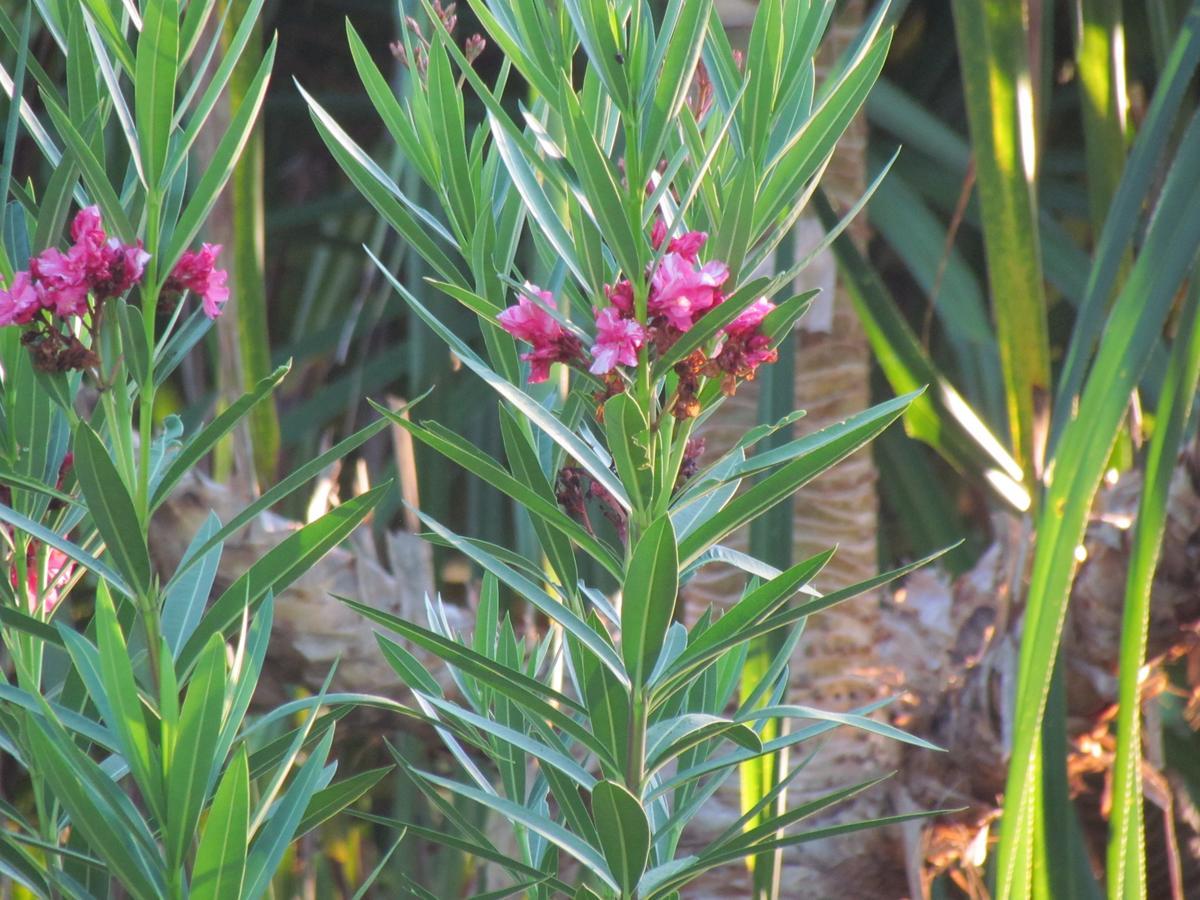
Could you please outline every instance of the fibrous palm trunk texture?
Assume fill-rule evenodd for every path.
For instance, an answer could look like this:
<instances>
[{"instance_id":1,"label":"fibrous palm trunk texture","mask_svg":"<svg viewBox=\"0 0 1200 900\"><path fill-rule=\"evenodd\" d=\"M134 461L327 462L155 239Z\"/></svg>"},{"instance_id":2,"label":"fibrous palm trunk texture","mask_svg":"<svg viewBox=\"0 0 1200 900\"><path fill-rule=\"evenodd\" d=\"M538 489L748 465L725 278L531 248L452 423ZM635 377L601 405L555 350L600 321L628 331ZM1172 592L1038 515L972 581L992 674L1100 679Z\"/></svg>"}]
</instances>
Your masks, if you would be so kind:
<instances>
[{"instance_id":1,"label":"fibrous palm trunk texture","mask_svg":"<svg viewBox=\"0 0 1200 900\"><path fill-rule=\"evenodd\" d=\"M825 253L801 275L797 289L822 288L822 293L795 332L795 407L807 412L794 428L799 436L837 422L870 406L870 352L848 297L838 288L833 258ZM875 467L869 450L857 453L805 488L795 498L792 521L793 553L797 561L837 545L839 550L814 587L826 592L867 579L876 573L877 496ZM881 599L873 592L821 614L810 621L792 664L791 701L844 712L892 691L896 679L884 676L877 648ZM855 884L858 897L876 896L876 887L903 877L902 858L886 850L897 842L883 832L869 832L797 847L784 855L780 885L784 897L828 897L844 893L847 884ZM895 769L899 761L899 746L860 731L840 729L824 742L788 796L790 806ZM833 204L846 208L861 196L865 186L866 123L860 116L844 136L822 183ZM758 422L757 385L744 384L704 431L709 453L716 457ZM710 605L723 609L738 601L745 577L733 570L713 567L703 571L685 590L690 617L695 617ZM818 79L856 36L863 19L863 3L855 1L840 4L818 59ZM739 787L733 780L726 784L686 841L697 850L740 815ZM687 895L696 898L751 897L751 877L745 867L730 866L712 873ZM840 808L827 822L874 817L887 812L889 796L881 791L867 794ZM820 226L808 219L797 228L798 257L820 237ZM745 3L724 8L728 24L740 24ZM749 536L743 532L731 542L745 550ZM866 237L861 220L852 232L861 243Z\"/></svg>"}]
</instances>

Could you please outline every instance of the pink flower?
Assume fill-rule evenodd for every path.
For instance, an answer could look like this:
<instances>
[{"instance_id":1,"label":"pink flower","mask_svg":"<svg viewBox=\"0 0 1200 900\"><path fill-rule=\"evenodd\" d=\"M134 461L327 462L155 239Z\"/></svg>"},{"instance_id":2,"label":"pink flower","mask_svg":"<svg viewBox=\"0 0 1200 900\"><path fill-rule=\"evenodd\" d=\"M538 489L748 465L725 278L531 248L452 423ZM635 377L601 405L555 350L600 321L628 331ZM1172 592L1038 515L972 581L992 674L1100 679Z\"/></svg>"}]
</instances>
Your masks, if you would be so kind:
<instances>
[{"instance_id":1,"label":"pink flower","mask_svg":"<svg viewBox=\"0 0 1200 900\"><path fill-rule=\"evenodd\" d=\"M30 273L37 283L43 307L53 309L59 316L82 315L87 312L87 299L91 287L88 269L92 255L85 244L72 247L65 255L56 248L48 248L30 261Z\"/></svg>"},{"instance_id":2,"label":"pink flower","mask_svg":"<svg viewBox=\"0 0 1200 900\"><path fill-rule=\"evenodd\" d=\"M759 298L724 328L722 340L711 360L713 374L720 373L724 374L723 389L727 394L732 394L736 387L737 380L753 380L760 365L776 362L779 352L771 347L771 338L760 331L761 323L776 306L764 298Z\"/></svg>"},{"instance_id":3,"label":"pink flower","mask_svg":"<svg viewBox=\"0 0 1200 900\"><path fill-rule=\"evenodd\" d=\"M631 282L626 279L622 279L614 286L605 285L605 294L610 303L625 317L634 317L634 294Z\"/></svg>"},{"instance_id":4,"label":"pink flower","mask_svg":"<svg viewBox=\"0 0 1200 900\"><path fill-rule=\"evenodd\" d=\"M669 252L663 258L652 278L649 311L652 315L662 315L673 328L680 332L687 332L699 316L723 300L720 289L729 276L728 268L724 263L713 261L696 270L693 262L680 253Z\"/></svg>"},{"instance_id":5,"label":"pink flower","mask_svg":"<svg viewBox=\"0 0 1200 900\"><path fill-rule=\"evenodd\" d=\"M578 340L572 335L545 309L523 294L518 299L518 304L505 309L496 316L502 327L516 338L532 345L532 350L522 354L520 358L531 363L531 371L528 380L531 384L547 381L551 364L558 362L571 362L580 358L582 349ZM552 294L526 282L525 291L535 295L549 308L556 308Z\"/></svg>"},{"instance_id":6,"label":"pink flower","mask_svg":"<svg viewBox=\"0 0 1200 900\"><path fill-rule=\"evenodd\" d=\"M141 242L132 246L122 245L116 238L109 240L100 256L100 264L93 277L92 292L100 300L121 296L142 280L145 268L150 256L142 247Z\"/></svg>"},{"instance_id":7,"label":"pink flower","mask_svg":"<svg viewBox=\"0 0 1200 900\"><path fill-rule=\"evenodd\" d=\"M94 278L102 274L106 263L106 251L110 242L102 226L98 206L89 206L78 213L71 225L70 233L74 243L69 253L82 261L83 266L89 277ZM112 243L119 243L114 239Z\"/></svg>"},{"instance_id":8,"label":"pink flower","mask_svg":"<svg viewBox=\"0 0 1200 900\"><path fill-rule=\"evenodd\" d=\"M661 246L667 235L667 229L665 221L661 218L657 218L652 227L651 238L652 247L657 251Z\"/></svg>"},{"instance_id":9,"label":"pink flower","mask_svg":"<svg viewBox=\"0 0 1200 900\"><path fill-rule=\"evenodd\" d=\"M559 322L542 307L523 294L518 299L518 304L505 309L497 317L503 328L519 340L538 346L554 341L563 330ZM549 308L556 309L556 304L551 293L526 282L525 289L528 293L534 294Z\"/></svg>"},{"instance_id":10,"label":"pink flower","mask_svg":"<svg viewBox=\"0 0 1200 900\"><path fill-rule=\"evenodd\" d=\"M760 298L744 310L728 325L723 329L724 333L731 336L740 336L757 329L768 314L775 309L775 305L764 298Z\"/></svg>"},{"instance_id":11,"label":"pink flower","mask_svg":"<svg viewBox=\"0 0 1200 900\"><path fill-rule=\"evenodd\" d=\"M104 247L107 242L107 236L102 226L100 212L98 206L92 205L81 210L76 216L72 223L70 231L72 240L77 244L82 244L94 250Z\"/></svg>"},{"instance_id":12,"label":"pink flower","mask_svg":"<svg viewBox=\"0 0 1200 900\"><path fill-rule=\"evenodd\" d=\"M636 320L621 317L618 309L614 307L607 307L596 313L597 341L591 350L594 361L589 371L594 374L606 374L614 369L616 365L636 366L638 362L637 350L645 344L646 332Z\"/></svg>"},{"instance_id":13,"label":"pink flower","mask_svg":"<svg viewBox=\"0 0 1200 900\"><path fill-rule=\"evenodd\" d=\"M41 310L41 297L28 272L20 271L14 274L12 283L8 288L4 288L0 279L0 327L8 325L28 323Z\"/></svg>"},{"instance_id":14,"label":"pink flower","mask_svg":"<svg viewBox=\"0 0 1200 900\"><path fill-rule=\"evenodd\" d=\"M169 292L179 293L186 290L201 297L205 313L210 319L214 319L221 314L222 308L229 298L226 271L215 267L216 258L222 249L221 245L204 243L199 251L189 251L184 253L164 285L164 289Z\"/></svg>"},{"instance_id":15,"label":"pink flower","mask_svg":"<svg viewBox=\"0 0 1200 900\"><path fill-rule=\"evenodd\" d=\"M668 252L678 254L691 263L696 263L700 251L707 240L707 233L692 231L672 240L668 247Z\"/></svg>"},{"instance_id":16,"label":"pink flower","mask_svg":"<svg viewBox=\"0 0 1200 900\"><path fill-rule=\"evenodd\" d=\"M36 614L39 601L45 613L51 613L61 600L61 593L68 585L73 574L74 564L64 553L52 548L48 550L46 562L46 582L42 583L42 573L37 556L37 545L31 543L27 557L26 578L27 595L30 611ZM18 587L17 569L14 565L10 572L10 581L14 588Z\"/></svg>"}]
</instances>

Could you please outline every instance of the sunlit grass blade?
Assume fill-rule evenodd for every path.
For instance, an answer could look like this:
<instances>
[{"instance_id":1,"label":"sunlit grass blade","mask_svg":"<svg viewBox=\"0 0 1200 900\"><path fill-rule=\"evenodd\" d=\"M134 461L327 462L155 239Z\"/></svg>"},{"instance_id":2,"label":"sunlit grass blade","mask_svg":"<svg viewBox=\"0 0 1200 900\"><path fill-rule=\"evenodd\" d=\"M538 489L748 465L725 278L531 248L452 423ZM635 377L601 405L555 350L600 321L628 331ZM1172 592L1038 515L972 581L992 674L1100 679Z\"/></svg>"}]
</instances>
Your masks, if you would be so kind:
<instances>
[{"instance_id":1,"label":"sunlit grass blade","mask_svg":"<svg viewBox=\"0 0 1200 900\"><path fill-rule=\"evenodd\" d=\"M960 471L980 474L999 496L1020 512L1032 504L1021 468L975 412L941 374L906 321L879 275L847 236L841 236L833 244L845 285L885 376L895 391L910 391L927 385L929 389L914 399L905 417L906 431L926 442ZM826 228L836 220L827 200L818 192L814 206Z\"/></svg>"},{"instance_id":2,"label":"sunlit grass blade","mask_svg":"<svg viewBox=\"0 0 1200 900\"><path fill-rule=\"evenodd\" d=\"M989 285L1006 392L1006 403L1014 457L1024 473L1025 487L1031 491L1041 470L1049 419L1051 376L1045 293L1036 204L1036 142L1033 99L1028 66L1026 25L1020 5L987 4L981 0L956 0L952 3L981 203Z\"/></svg>"},{"instance_id":3,"label":"sunlit grass blade","mask_svg":"<svg viewBox=\"0 0 1200 900\"><path fill-rule=\"evenodd\" d=\"M1055 401L1050 450L1054 451L1078 401L1088 370L1093 349L1100 337L1106 320L1104 314L1125 255L1125 249L1133 239L1142 220L1140 213L1154 181L1162 176L1163 157L1171 143L1179 121L1179 111L1200 59L1200 2L1193 2L1179 29L1179 33L1133 145L1119 185L1111 201L1104 228L1098 237L1092 266L1059 378Z\"/></svg>"},{"instance_id":4,"label":"sunlit grass blade","mask_svg":"<svg viewBox=\"0 0 1200 900\"><path fill-rule=\"evenodd\" d=\"M997 898L1004 900L1023 894L1031 870L1033 851L1030 837L1040 791L1040 736L1052 666L1059 647L1069 594L1077 563L1076 549L1082 541L1092 503L1130 396L1155 347L1180 284L1193 267L1200 242L1200 117L1194 117L1181 141L1180 150L1168 174L1140 254L1105 326L1104 337L1081 398L1078 413L1064 427L1048 482L1046 504L1038 518L1038 540L1031 572L1019 669L1012 762L1009 771L998 865Z\"/></svg>"},{"instance_id":5,"label":"sunlit grass blade","mask_svg":"<svg viewBox=\"0 0 1200 900\"><path fill-rule=\"evenodd\" d=\"M1150 617L1151 587L1160 552L1167 515L1167 503L1177 455L1200 376L1200 291L1192 286L1175 341L1149 447L1126 584L1119 667L1117 731L1108 853L1108 880L1110 896L1145 897L1147 859L1143 817L1141 700L1140 693Z\"/></svg>"}]
</instances>

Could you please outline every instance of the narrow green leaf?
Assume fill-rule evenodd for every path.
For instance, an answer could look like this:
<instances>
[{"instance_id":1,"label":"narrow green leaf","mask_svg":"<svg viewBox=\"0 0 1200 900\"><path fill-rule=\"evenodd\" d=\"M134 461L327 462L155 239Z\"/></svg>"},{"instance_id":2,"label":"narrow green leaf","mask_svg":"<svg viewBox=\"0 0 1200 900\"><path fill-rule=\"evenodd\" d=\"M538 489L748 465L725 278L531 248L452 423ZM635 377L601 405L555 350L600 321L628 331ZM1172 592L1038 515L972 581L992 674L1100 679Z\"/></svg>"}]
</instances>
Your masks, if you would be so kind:
<instances>
[{"instance_id":1,"label":"narrow green leaf","mask_svg":"<svg viewBox=\"0 0 1200 900\"><path fill-rule=\"evenodd\" d=\"M584 790L591 790L596 783L596 779L590 774L566 752L534 738L522 731L502 724L488 717L479 715L460 706L435 696L428 696L423 699L442 714L472 727L496 740L486 741L476 738L471 741L485 751L497 747L496 741L510 745L522 754L537 761L543 766L552 766Z\"/></svg>"},{"instance_id":2,"label":"narrow green leaf","mask_svg":"<svg viewBox=\"0 0 1200 900\"><path fill-rule=\"evenodd\" d=\"M151 510L157 509L169 496L171 491L194 466L257 405L270 396L290 371L290 361L260 381L256 385L227 407L182 447L156 484L151 502Z\"/></svg>"},{"instance_id":3,"label":"narrow green leaf","mask_svg":"<svg viewBox=\"0 0 1200 900\"><path fill-rule=\"evenodd\" d=\"M927 443L960 471L979 475L1008 505L1022 512L1032 504L1021 468L978 415L942 375L903 316L880 277L848 236L842 235L832 245L847 289L878 361L893 390L906 393L924 387L930 388L914 399L905 416L906 432ZM814 205L824 227L832 228L837 218L824 196L818 191Z\"/></svg>"},{"instance_id":4,"label":"narrow green leaf","mask_svg":"<svg viewBox=\"0 0 1200 900\"><path fill-rule=\"evenodd\" d=\"M191 635L202 616L214 583L223 547L218 543L208 550L201 552L200 548L206 545L220 527L219 520L212 511L193 538L184 554L183 563L196 560L199 567L189 567L186 573L174 577L165 589L160 622L162 634L174 656Z\"/></svg>"},{"instance_id":5,"label":"narrow green leaf","mask_svg":"<svg viewBox=\"0 0 1200 900\"><path fill-rule=\"evenodd\" d=\"M537 608L555 620L591 650L613 673L624 684L629 684L629 678L624 669L620 658L612 648L576 614L553 598L539 586L496 558L459 537L422 513L418 513L425 524L445 540L521 595Z\"/></svg>"},{"instance_id":6,"label":"narrow green leaf","mask_svg":"<svg viewBox=\"0 0 1200 900\"><path fill-rule=\"evenodd\" d=\"M601 846L610 869L624 896L632 896L649 860L651 837L649 821L638 799L621 784L606 780L596 784L592 791L592 811Z\"/></svg>"},{"instance_id":7,"label":"narrow green leaf","mask_svg":"<svg viewBox=\"0 0 1200 900\"><path fill-rule=\"evenodd\" d=\"M239 620L245 608L254 609L271 593L279 594L355 530L391 487L388 481L338 506L320 518L293 533L265 554L237 579L229 587L212 605L179 653L178 668L185 673L197 659L202 649L214 634L220 634Z\"/></svg>"},{"instance_id":8,"label":"narrow green leaf","mask_svg":"<svg viewBox=\"0 0 1200 900\"><path fill-rule=\"evenodd\" d=\"M419 772L420 777L432 784L489 808L509 820L525 826L575 858L612 890L619 890L604 858L598 850L550 819L522 805L466 785L425 772Z\"/></svg>"},{"instance_id":9,"label":"narrow green leaf","mask_svg":"<svg viewBox=\"0 0 1200 900\"><path fill-rule=\"evenodd\" d=\"M304 814L325 777L325 763L333 738L333 729L329 728L319 745L300 769L251 846L247 862L244 888L246 896L257 897L265 893L285 851L295 838Z\"/></svg>"},{"instance_id":10,"label":"narrow green leaf","mask_svg":"<svg viewBox=\"0 0 1200 900\"><path fill-rule=\"evenodd\" d=\"M63 642L56 629L16 608L5 604L0 604L0 623L7 628L23 633L40 641L46 642L55 646L62 646Z\"/></svg>"},{"instance_id":11,"label":"narrow green leaf","mask_svg":"<svg viewBox=\"0 0 1200 900\"><path fill-rule=\"evenodd\" d=\"M122 31L114 17L111 4L105 0L82 0L89 16L103 37L106 45L126 72L132 76L135 71L135 59Z\"/></svg>"},{"instance_id":12,"label":"narrow green leaf","mask_svg":"<svg viewBox=\"0 0 1200 900\"><path fill-rule=\"evenodd\" d=\"M1112 309L1076 414L1063 429L1048 480L1045 504L1037 520L1038 539L1030 577L1026 620L1019 665L1014 743L1005 797L1005 813L998 862L997 898L1005 900L1022 893L1031 870L1032 848L1028 839L1040 792L1040 736L1053 664L1057 656L1072 583L1078 561L1075 552L1083 538L1095 493L1098 489L1131 394L1157 343L1181 282L1194 267L1200 233L1200 116L1194 116L1180 143L1181 150L1168 173L1139 256Z\"/></svg>"},{"instance_id":13,"label":"narrow green leaf","mask_svg":"<svg viewBox=\"0 0 1200 900\"><path fill-rule=\"evenodd\" d=\"M48 92L42 91L41 96L55 128L65 143L69 154L80 168L87 188L101 209L107 228L124 242L134 243L135 231L114 189L102 164L95 156L88 143L72 122L68 114Z\"/></svg>"},{"instance_id":14,"label":"narrow green leaf","mask_svg":"<svg viewBox=\"0 0 1200 900\"><path fill-rule=\"evenodd\" d=\"M31 719L28 737L47 783L71 818L71 825L78 829L92 849L100 856L131 894L140 900L156 900L166 894L163 874L130 837L135 834L152 843L148 830L140 819L136 823L109 803L106 791L100 790L100 781L110 782L107 774L64 736L57 735L37 719Z\"/></svg>"},{"instance_id":15,"label":"narrow green leaf","mask_svg":"<svg viewBox=\"0 0 1200 900\"><path fill-rule=\"evenodd\" d=\"M1006 403L1015 459L1025 474L1025 486L1031 490L1039 474L1049 422L1050 358L1034 178L1035 128L1032 90L1028 65L1028 35L1023 10L1017 6L973 0L954 0L952 5L979 188L990 292L1006 392Z\"/></svg>"},{"instance_id":16,"label":"narrow green leaf","mask_svg":"<svg viewBox=\"0 0 1200 900\"><path fill-rule=\"evenodd\" d=\"M93 520L116 567L134 588L143 596L149 595L152 587L152 569L142 527L132 500L104 444L88 424L81 422L76 426L74 444L75 472Z\"/></svg>"},{"instance_id":17,"label":"narrow green leaf","mask_svg":"<svg viewBox=\"0 0 1200 900\"><path fill-rule=\"evenodd\" d=\"M1102 313L1111 297L1128 246L1136 234L1142 219L1140 213L1155 181L1162 177L1163 156L1175 137L1181 105L1192 83L1195 70L1200 63L1200 4L1193 2L1178 29L1178 34L1132 148L1094 251L1094 259L1060 376L1055 400L1053 430L1050 447L1053 451L1078 402L1094 347L1104 331L1105 318Z\"/></svg>"},{"instance_id":18,"label":"narrow green leaf","mask_svg":"<svg viewBox=\"0 0 1200 900\"><path fill-rule=\"evenodd\" d=\"M276 51L277 40L273 39L254 78L246 89L245 98L233 115L228 129L220 140L205 170L202 174L181 214L168 246L159 262L161 277L165 279L184 251L196 237L226 184L250 137L263 102Z\"/></svg>"},{"instance_id":19,"label":"narrow green leaf","mask_svg":"<svg viewBox=\"0 0 1200 900\"><path fill-rule=\"evenodd\" d=\"M343 440L324 453L300 466L284 479L265 492L212 535L194 552L190 550L167 586L167 591L197 564L208 557L213 550L263 512L289 496L300 487L325 471L330 464L348 454L384 429L389 424L387 419L378 419ZM404 408L410 408L418 401L414 401Z\"/></svg>"},{"instance_id":20,"label":"narrow green leaf","mask_svg":"<svg viewBox=\"0 0 1200 900\"><path fill-rule=\"evenodd\" d=\"M222 761L213 757L223 719L227 689L226 664L226 649L223 637L214 634L200 655L180 715L177 747L167 771L167 812L166 845L168 865L174 869L182 868L185 854L192 843L213 774Z\"/></svg>"},{"instance_id":21,"label":"narrow green leaf","mask_svg":"<svg viewBox=\"0 0 1200 900\"><path fill-rule=\"evenodd\" d=\"M633 508L637 511L648 509L653 500L653 477L650 441L651 430L644 414L630 394L624 391L608 399L604 405L604 424L609 451L613 458L618 475L623 483L628 487Z\"/></svg>"},{"instance_id":22,"label":"narrow green leaf","mask_svg":"<svg viewBox=\"0 0 1200 900\"><path fill-rule=\"evenodd\" d=\"M621 613L621 638L622 654L632 683L642 685L655 666L668 628L673 618L679 587L678 568L679 562L678 549L670 517L665 515L655 521L638 540L634 548L623 587Z\"/></svg>"},{"instance_id":23,"label":"narrow green leaf","mask_svg":"<svg viewBox=\"0 0 1200 900\"><path fill-rule=\"evenodd\" d=\"M630 510L630 501L623 486L596 452L547 408L491 369L470 347L435 316L390 272L389 268L368 250L369 254L380 270L420 318L446 342L464 364L574 458L596 482L602 485L625 510Z\"/></svg>"},{"instance_id":24,"label":"narrow green leaf","mask_svg":"<svg viewBox=\"0 0 1200 900\"><path fill-rule=\"evenodd\" d=\"M640 233L635 233L623 205L623 193L613 172L611 162L598 144L572 85L565 82L561 87L562 104L566 114L563 119L569 157L578 175L592 215L607 244L611 248L621 270L630 275L641 270L639 247L645 242Z\"/></svg>"},{"instance_id":25,"label":"narrow green leaf","mask_svg":"<svg viewBox=\"0 0 1200 900\"><path fill-rule=\"evenodd\" d=\"M296 831L296 838L300 837L329 820L365 795L385 777L394 770L395 766L386 766L358 773L314 794Z\"/></svg>"},{"instance_id":26,"label":"narrow green leaf","mask_svg":"<svg viewBox=\"0 0 1200 900\"><path fill-rule=\"evenodd\" d=\"M249 782L247 749L242 745L231 760L218 786L196 854L189 888L191 900L242 900L245 875L249 820Z\"/></svg>"},{"instance_id":27,"label":"narrow green leaf","mask_svg":"<svg viewBox=\"0 0 1200 900\"><path fill-rule=\"evenodd\" d=\"M728 640L737 640L748 628L762 621L786 602L789 598L817 575L832 557L834 551L830 550L802 561L751 591L714 622L697 635L695 627L688 648L664 671L655 687L655 692L666 691L670 683L705 661Z\"/></svg>"},{"instance_id":28,"label":"narrow green leaf","mask_svg":"<svg viewBox=\"0 0 1200 900\"><path fill-rule=\"evenodd\" d=\"M148 374L149 350L140 313L123 300L108 303L108 310L117 317L121 335L121 345L124 352L124 361L137 386L144 386Z\"/></svg>"},{"instance_id":29,"label":"narrow green leaf","mask_svg":"<svg viewBox=\"0 0 1200 900\"><path fill-rule=\"evenodd\" d=\"M919 393L912 393L880 404L843 422L823 429L812 436L813 444L811 451L781 467L735 498L713 517L701 523L680 542L679 553L684 566L693 561L710 546L741 526L749 522L783 498L789 496L814 477L868 442L901 415Z\"/></svg>"},{"instance_id":30,"label":"narrow green leaf","mask_svg":"<svg viewBox=\"0 0 1200 900\"><path fill-rule=\"evenodd\" d=\"M175 93L180 45L178 0L146 0L142 4L143 26L137 44L134 78L135 90L135 110L143 168L149 191L159 191L165 166L175 104Z\"/></svg>"},{"instance_id":31,"label":"narrow green leaf","mask_svg":"<svg viewBox=\"0 0 1200 900\"><path fill-rule=\"evenodd\" d=\"M518 480L498 463L459 435L434 423L413 423L409 419L369 400L373 407L393 423L515 500L533 515L575 542L615 577L621 573L620 563L613 551L563 512L556 502L549 500L529 485Z\"/></svg>"},{"instance_id":32,"label":"narrow green leaf","mask_svg":"<svg viewBox=\"0 0 1200 900\"><path fill-rule=\"evenodd\" d=\"M456 242L443 226L409 200L389 176L344 131L321 105L297 85L309 108L310 114L324 142L342 169L368 201L400 235L406 239L442 278L452 282L463 283L465 279L458 265L433 238L437 237L456 250Z\"/></svg>"},{"instance_id":33,"label":"narrow green leaf","mask_svg":"<svg viewBox=\"0 0 1200 900\"><path fill-rule=\"evenodd\" d=\"M240 4L242 18L232 38L221 48L217 69L204 83L204 89L192 112L177 149L175 159L168 166L167 176L172 177L178 168L184 165L188 153L228 84L236 66L242 59L245 48L256 30L264 0L250 0ZM190 88L175 114L174 126L178 127L192 97L199 88L201 75L209 66L197 68L196 80ZM191 17L193 11L204 5L211 7L215 0L194 0L188 4L187 16ZM223 35L215 33L212 40L214 49L223 43ZM184 25L185 46L191 42L186 41L187 21ZM223 20L219 32L227 27ZM227 11L234 8L229 4Z\"/></svg>"},{"instance_id":34,"label":"narrow green leaf","mask_svg":"<svg viewBox=\"0 0 1200 900\"><path fill-rule=\"evenodd\" d=\"M102 581L96 595L95 619L100 677L111 718L107 723L120 742L122 751L146 802L160 820L165 810L163 787L155 753L151 748L149 732L125 640L109 592Z\"/></svg>"},{"instance_id":35,"label":"narrow green leaf","mask_svg":"<svg viewBox=\"0 0 1200 900\"><path fill-rule=\"evenodd\" d=\"M700 745L723 738L730 740L742 747L757 753L762 751L762 741L750 726L723 717L706 713L689 713L656 723L649 731L647 738L647 770L654 773L680 755Z\"/></svg>"},{"instance_id":36,"label":"narrow green leaf","mask_svg":"<svg viewBox=\"0 0 1200 900\"><path fill-rule=\"evenodd\" d=\"M1113 798L1108 849L1108 880L1110 895L1144 898L1147 873L1146 844L1143 815L1141 702L1140 694L1151 612L1151 586L1161 551L1171 482L1176 471L1175 463L1196 392L1200 366L1200 290L1192 285L1170 359L1167 378L1159 402L1145 470L1126 583L1119 665L1117 734L1112 794Z\"/></svg>"}]
</instances>

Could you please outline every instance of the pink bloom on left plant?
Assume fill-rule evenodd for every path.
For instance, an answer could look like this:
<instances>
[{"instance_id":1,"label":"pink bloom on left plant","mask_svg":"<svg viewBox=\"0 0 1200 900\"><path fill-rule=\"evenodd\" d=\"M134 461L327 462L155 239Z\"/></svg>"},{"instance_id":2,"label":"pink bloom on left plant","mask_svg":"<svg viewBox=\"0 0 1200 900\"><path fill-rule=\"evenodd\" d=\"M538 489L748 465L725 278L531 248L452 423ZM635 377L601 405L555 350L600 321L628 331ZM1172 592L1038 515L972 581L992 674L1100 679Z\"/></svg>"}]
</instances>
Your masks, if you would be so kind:
<instances>
[{"instance_id":1,"label":"pink bloom on left plant","mask_svg":"<svg viewBox=\"0 0 1200 900\"><path fill-rule=\"evenodd\" d=\"M28 272L20 271L14 274L12 282L8 287L3 287L3 279L0 279L0 327L13 324L27 324L41 308L41 296Z\"/></svg>"},{"instance_id":2,"label":"pink bloom on left plant","mask_svg":"<svg viewBox=\"0 0 1200 900\"><path fill-rule=\"evenodd\" d=\"M550 367L555 362L569 363L581 358L581 344L548 311L528 296L521 295L516 305L507 308L496 316L502 327L517 339L532 345L532 350L522 354L520 358L531 363L531 370L528 383L539 383L548 380ZM552 293L526 282L525 291L535 296L548 308L557 309Z\"/></svg>"},{"instance_id":3,"label":"pink bloom on left plant","mask_svg":"<svg viewBox=\"0 0 1200 900\"><path fill-rule=\"evenodd\" d=\"M48 248L30 261L30 273L37 283L43 307L52 310L61 317L84 315L87 310L87 300L91 286L88 274L88 264L91 254L86 245L77 244L65 253L55 248Z\"/></svg>"},{"instance_id":4,"label":"pink bloom on left plant","mask_svg":"<svg viewBox=\"0 0 1200 900\"><path fill-rule=\"evenodd\" d=\"M26 591L30 613L37 613L39 600L42 610L48 614L56 608L61 599L61 593L68 586L74 570L74 564L66 555L54 548L48 550L46 562L45 583L42 582L42 574L37 557L37 545L31 543L27 557L26 580ZM10 582L14 588L19 587L17 567L13 566L10 572Z\"/></svg>"}]
</instances>

